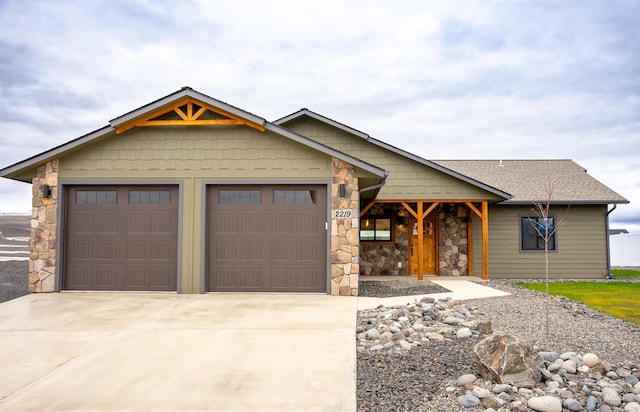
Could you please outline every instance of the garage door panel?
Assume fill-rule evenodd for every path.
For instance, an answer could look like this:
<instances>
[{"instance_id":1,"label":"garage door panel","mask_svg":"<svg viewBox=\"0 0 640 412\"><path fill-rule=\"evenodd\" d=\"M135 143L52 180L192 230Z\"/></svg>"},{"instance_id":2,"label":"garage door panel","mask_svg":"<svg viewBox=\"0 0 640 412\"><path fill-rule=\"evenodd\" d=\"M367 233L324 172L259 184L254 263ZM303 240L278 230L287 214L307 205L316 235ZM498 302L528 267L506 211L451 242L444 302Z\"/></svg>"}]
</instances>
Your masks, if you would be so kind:
<instances>
[{"instance_id":1,"label":"garage door panel","mask_svg":"<svg viewBox=\"0 0 640 412\"><path fill-rule=\"evenodd\" d=\"M177 286L178 186L73 186L66 190L65 230L63 288L75 290L160 290L175 291Z\"/></svg>"},{"instance_id":2,"label":"garage door panel","mask_svg":"<svg viewBox=\"0 0 640 412\"><path fill-rule=\"evenodd\" d=\"M264 185L255 187L212 186L207 188L207 255L206 259L207 289L211 291L269 291L326 292L326 250L327 236L325 226L327 211L326 186L318 185ZM220 193L224 192L224 202L248 202L249 196L231 195L236 192L253 191L252 201L260 198L260 203L244 204L219 203Z\"/></svg>"},{"instance_id":3,"label":"garage door panel","mask_svg":"<svg viewBox=\"0 0 640 412\"><path fill-rule=\"evenodd\" d=\"M89 271L95 275L94 283L98 286L104 288L111 288L115 289L117 286L117 270L112 267L95 268ZM88 286L91 284L91 282L84 284Z\"/></svg>"}]
</instances>

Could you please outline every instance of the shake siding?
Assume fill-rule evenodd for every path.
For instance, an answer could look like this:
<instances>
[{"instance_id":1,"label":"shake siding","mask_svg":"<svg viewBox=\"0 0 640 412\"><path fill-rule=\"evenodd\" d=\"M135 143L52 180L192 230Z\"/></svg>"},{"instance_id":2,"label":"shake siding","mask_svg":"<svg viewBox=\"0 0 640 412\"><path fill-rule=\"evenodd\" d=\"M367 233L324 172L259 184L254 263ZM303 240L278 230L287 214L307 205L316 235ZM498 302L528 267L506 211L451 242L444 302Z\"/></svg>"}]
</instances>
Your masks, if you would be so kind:
<instances>
[{"instance_id":1,"label":"shake siding","mask_svg":"<svg viewBox=\"0 0 640 412\"><path fill-rule=\"evenodd\" d=\"M368 142L364 139L345 132L313 119L303 118L289 122L284 126L291 130L338 150L390 171L389 177L377 197L378 200L436 199L483 199L498 200L497 197L471 185L421 164Z\"/></svg>"},{"instance_id":2,"label":"shake siding","mask_svg":"<svg viewBox=\"0 0 640 412\"><path fill-rule=\"evenodd\" d=\"M69 179L155 178L162 179L188 177L227 179L265 178L329 178L331 169L331 161L329 157L280 136L267 132L261 132L245 127L220 127L216 128L182 127L166 127L162 128L141 128L97 142L90 150L84 150L69 154L61 159L60 178Z\"/></svg>"},{"instance_id":3,"label":"shake siding","mask_svg":"<svg viewBox=\"0 0 640 412\"><path fill-rule=\"evenodd\" d=\"M550 278L602 278L606 272L606 251L605 206L578 206L574 205L567 210L566 206L559 206L552 209L552 213L562 222L557 231L557 252L549 251ZM530 215L531 206L496 206L490 207L489 228L489 278L545 278L544 252L520 252L519 247L519 216ZM474 274L478 275L481 271L481 233L480 220L475 217L473 230L474 260Z\"/></svg>"}]
</instances>

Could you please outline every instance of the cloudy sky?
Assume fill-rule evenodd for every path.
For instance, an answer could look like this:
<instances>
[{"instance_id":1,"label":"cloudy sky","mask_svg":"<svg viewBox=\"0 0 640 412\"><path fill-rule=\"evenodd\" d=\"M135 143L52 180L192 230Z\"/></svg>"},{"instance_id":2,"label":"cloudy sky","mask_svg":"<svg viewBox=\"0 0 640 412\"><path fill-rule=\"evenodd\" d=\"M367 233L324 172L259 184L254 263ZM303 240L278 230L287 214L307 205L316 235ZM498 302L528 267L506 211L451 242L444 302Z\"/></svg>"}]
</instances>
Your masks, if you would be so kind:
<instances>
[{"instance_id":1,"label":"cloudy sky","mask_svg":"<svg viewBox=\"0 0 640 412\"><path fill-rule=\"evenodd\" d=\"M427 159L495 159L570 158L588 169L589 173L632 201L611 214L612 227L640 230L640 0L492 1L262 1L42 0L0 0L0 169L103 126L113 118L187 86L273 121L304 106ZM0 213L30 212L30 186L0 178Z\"/></svg>"}]
</instances>

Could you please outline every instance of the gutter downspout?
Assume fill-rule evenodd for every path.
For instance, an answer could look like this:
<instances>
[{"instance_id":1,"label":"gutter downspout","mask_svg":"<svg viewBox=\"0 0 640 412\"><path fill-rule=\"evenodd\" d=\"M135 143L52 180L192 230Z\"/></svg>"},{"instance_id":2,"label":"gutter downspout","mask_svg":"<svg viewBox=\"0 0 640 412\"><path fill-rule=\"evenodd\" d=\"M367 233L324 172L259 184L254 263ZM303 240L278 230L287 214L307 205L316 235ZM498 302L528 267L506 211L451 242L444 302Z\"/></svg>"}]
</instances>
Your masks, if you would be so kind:
<instances>
[{"instance_id":1,"label":"gutter downspout","mask_svg":"<svg viewBox=\"0 0 640 412\"><path fill-rule=\"evenodd\" d=\"M611 272L610 251L609 225L609 217L610 213L614 211L617 207L617 204L614 204L612 209L607 211L606 216L605 222L606 230L606 240L607 262L607 274L606 278L608 279L612 279L613 277Z\"/></svg>"},{"instance_id":2,"label":"gutter downspout","mask_svg":"<svg viewBox=\"0 0 640 412\"><path fill-rule=\"evenodd\" d=\"M376 198L381 188L386 184L386 180L390 172L386 171L382 179L381 183L371 186L359 189L358 191L360 194L368 191L375 190L375 192L372 197L372 200ZM359 212L360 214L361 207L359 208Z\"/></svg>"}]
</instances>

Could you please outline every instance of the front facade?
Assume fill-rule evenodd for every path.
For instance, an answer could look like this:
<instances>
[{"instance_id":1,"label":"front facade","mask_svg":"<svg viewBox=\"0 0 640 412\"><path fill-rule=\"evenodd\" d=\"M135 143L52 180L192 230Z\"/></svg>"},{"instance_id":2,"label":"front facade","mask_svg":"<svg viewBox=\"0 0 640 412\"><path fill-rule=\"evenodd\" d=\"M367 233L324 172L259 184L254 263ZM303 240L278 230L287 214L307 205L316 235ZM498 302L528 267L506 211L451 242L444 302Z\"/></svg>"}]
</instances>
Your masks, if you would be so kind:
<instances>
[{"instance_id":1,"label":"front facade","mask_svg":"<svg viewBox=\"0 0 640 412\"><path fill-rule=\"evenodd\" d=\"M31 292L70 290L116 290L175 291L179 293L230 292L298 292L357 296L359 275L434 275L498 277L530 277L541 275L540 254L522 248L520 219L529 213L530 205L520 204L506 188L460 171L463 166L430 162L372 138L368 135L304 109L273 123L188 88L183 89L111 121L108 126L1 170L1 176L33 184L32 242L29 281ZM558 276L599 277L607 268L606 229L607 204L623 203L627 200L612 192L594 204L582 201L571 207L562 230L557 231ZM566 208L558 204L559 215Z\"/></svg>"}]
</instances>

